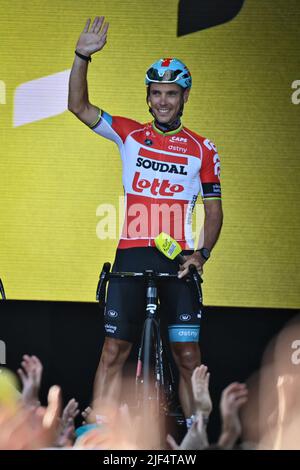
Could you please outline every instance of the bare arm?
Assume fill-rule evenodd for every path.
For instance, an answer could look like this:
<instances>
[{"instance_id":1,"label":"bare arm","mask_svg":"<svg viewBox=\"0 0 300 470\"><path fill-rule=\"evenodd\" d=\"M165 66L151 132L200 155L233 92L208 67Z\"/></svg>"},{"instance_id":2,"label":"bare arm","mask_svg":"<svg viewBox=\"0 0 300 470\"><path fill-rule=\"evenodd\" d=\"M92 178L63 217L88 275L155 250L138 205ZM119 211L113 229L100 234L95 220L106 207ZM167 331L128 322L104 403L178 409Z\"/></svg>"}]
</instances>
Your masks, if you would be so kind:
<instances>
[{"instance_id":1,"label":"bare arm","mask_svg":"<svg viewBox=\"0 0 300 470\"><path fill-rule=\"evenodd\" d=\"M68 109L87 125L91 125L96 119L99 113L99 108L91 104L88 97L88 87L87 80L88 62L75 55L69 81ZM92 26L90 27L91 20L89 18L85 25L84 29L77 42L76 51L84 56L89 57L96 52L101 50L105 46L106 42L108 27L108 22L103 25L104 21L104 17L96 17L93 22Z\"/></svg>"},{"instance_id":2,"label":"bare arm","mask_svg":"<svg viewBox=\"0 0 300 470\"><path fill-rule=\"evenodd\" d=\"M223 216L222 205L221 200L210 200L204 201L205 218L204 225L204 239L203 246L211 251L218 239L221 231L223 220ZM180 271L177 277L181 278L185 276L188 272L188 267L190 264L194 264L200 274L202 273L202 267L206 260L201 256L200 252L195 252L191 255L186 257L186 262L180 266Z\"/></svg>"},{"instance_id":3,"label":"bare arm","mask_svg":"<svg viewBox=\"0 0 300 470\"><path fill-rule=\"evenodd\" d=\"M221 230L223 221L223 217L222 204L221 200L217 199L218 200L208 200L204 201L205 220L204 223L204 239L203 246L211 250L215 245L219 237Z\"/></svg>"}]
</instances>

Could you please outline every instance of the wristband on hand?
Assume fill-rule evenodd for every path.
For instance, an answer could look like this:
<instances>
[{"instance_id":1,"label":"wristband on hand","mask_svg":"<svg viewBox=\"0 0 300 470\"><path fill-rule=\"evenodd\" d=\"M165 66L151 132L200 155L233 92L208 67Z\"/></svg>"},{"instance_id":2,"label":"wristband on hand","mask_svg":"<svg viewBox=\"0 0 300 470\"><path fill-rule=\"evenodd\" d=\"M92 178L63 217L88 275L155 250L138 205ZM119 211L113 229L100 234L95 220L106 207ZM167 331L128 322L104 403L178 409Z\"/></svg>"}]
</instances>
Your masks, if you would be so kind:
<instances>
[{"instance_id":1,"label":"wristband on hand","mask_svg":"<svg viewBox=\"0 0 300 470\"><path fill-rule=\"evenodd\" d=\"M80 58L83 60L91 62L91 60L92 60L90 56L86 56L81 54L75 50L75 54Z\"/></svg>"}]
</instances>

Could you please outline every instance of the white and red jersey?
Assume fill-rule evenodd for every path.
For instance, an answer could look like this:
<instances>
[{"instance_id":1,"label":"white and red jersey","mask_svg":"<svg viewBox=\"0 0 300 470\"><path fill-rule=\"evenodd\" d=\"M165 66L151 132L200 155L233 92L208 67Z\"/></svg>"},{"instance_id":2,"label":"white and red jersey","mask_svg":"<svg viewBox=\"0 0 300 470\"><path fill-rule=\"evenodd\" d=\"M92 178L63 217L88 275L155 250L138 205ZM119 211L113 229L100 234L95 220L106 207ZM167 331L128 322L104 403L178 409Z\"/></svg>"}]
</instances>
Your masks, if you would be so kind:
<instances>
[{"instance_id":1,"label":"white and red jersey","mask_svg":"<svg viewBox=\"0 0 300 470\"><path fill-rule=\"evenodd\" d=\"M220 161L216 148L213 143L182 126L174 131L162 132L152 123L142 124L127 118L110 115L102 111L98 121L91 127L94 132L113 141L118 145L122 160L123 168L123 183L125 195L125 219L123 229L118 248L124 248L154 246L154 238L162 231L169 234L178 241L183 249L193 249L194 245L192 234L192 214L199 192L203 199L216 198L221 199L220 175Z\"/></svg>"}]
</instances>

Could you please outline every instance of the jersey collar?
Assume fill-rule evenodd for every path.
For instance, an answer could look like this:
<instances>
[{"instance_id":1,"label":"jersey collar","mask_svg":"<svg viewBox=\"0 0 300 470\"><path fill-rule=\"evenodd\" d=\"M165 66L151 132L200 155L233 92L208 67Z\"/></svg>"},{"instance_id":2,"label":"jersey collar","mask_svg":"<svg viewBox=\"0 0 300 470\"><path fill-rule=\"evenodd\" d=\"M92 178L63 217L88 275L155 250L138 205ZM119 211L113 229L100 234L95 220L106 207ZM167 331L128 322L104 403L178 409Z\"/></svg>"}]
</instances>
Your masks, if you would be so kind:
<instances>
[{"instance_id":1,"label":"jersey collar","mask_svg":"<svg viewBox=\"0 0 300 470\"><path fill-rule=\"evenodd\" d=\"M179 127L177 129L169 131L164 132L161 130L156 126L154 121L152 121L152 126L154 130L158 133L162 135L172 135L176 134L182 130L183 126L182 122Z\"/></svg>"}]
</instances>

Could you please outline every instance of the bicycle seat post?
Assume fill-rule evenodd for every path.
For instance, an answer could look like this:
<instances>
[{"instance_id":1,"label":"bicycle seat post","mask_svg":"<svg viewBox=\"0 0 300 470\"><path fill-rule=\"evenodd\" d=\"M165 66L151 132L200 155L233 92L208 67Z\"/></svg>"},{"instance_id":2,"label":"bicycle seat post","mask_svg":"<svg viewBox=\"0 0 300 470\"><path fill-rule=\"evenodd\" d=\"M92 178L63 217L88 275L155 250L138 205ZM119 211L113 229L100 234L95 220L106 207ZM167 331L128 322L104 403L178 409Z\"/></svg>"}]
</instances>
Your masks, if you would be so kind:
<instances>
[{"instance_id":1,"label":"bicycle seat post","mask_svg":"<svg viewBox=\"0 0 300 470\"><path fill-rule=\"evenodd\" d=\"M147 270L143 273L145 273L147 285L146 296L146 307L147 317L150 318L155 318L155 317L157 310L158 299L157 286L155 276L155 272L152 270Z\"/></svg>"}]
</instances>

